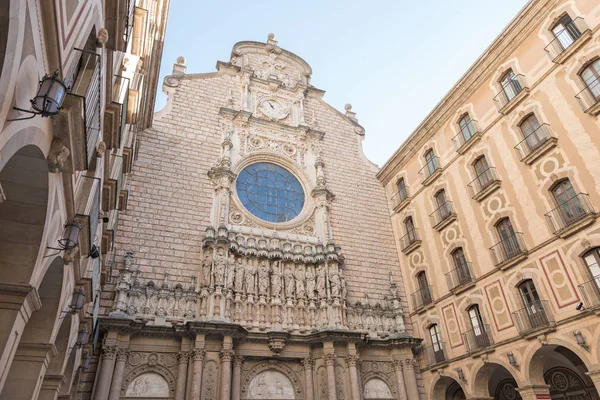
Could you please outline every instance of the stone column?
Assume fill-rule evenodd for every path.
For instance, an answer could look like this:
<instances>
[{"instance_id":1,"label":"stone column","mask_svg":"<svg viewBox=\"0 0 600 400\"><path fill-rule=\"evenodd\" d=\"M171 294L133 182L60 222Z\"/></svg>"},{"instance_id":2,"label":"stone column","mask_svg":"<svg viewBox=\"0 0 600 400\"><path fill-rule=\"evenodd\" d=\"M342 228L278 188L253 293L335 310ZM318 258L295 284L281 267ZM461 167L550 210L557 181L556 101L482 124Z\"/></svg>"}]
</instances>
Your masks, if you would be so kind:
<instances>
[{"instance_id":1,"label":"stone column","mask_svg":"<svg viewBox=\"0 0 600 400\"><path fill-rule=\"evenodd\" d=\"M600 369L598 369L586 373L591 379L598 393L600 393Z\"/></svg>"},{"instance_id":2,"label":"stone column","mask_svg":"<svg viewBox=\"0 0 600 400\"><path fill-rule=\"evenodd\" d=\"M329 396L329 400L337 400L336 386L335 377L335 360L336 358L334 353L325 353L324 356L327 371L328 381Z\"/></svg>"},{"instance_id":3,"label":"stone column","mask_svg":"<svg viewBox=\"0 0 600 400\"><path fill-rule=\"evenodd\" d=\"M408 400L407 392L403 372L403 364L401 360L393 360L393 367L395 372L397 387L398 396L398 400Z\"/></svg>"},{"instance_id":4,"label":"stone column","mask_svg":"<svg viewBox=\"0 0 600 400\"><path fill-rule=\"evenodd\" d=\"M190 398L196 400L200 398L202 386L203 361L207 350L203 348L197 348L193 350L192 354L193 364L192 371L191 393Z\"/></svg>"},{"instance_id":5,"label":"stone column","mask_svg":"<svg viewBox=\"0 0 600 400\"><path fill-rule=\"evenodd\" d=\"M305 400L313 400L313 393L314 389L313 384L313 371L315 360L309 357L302 360L301 362L303 366L305 373Z\"/></svg>"},{"instance_id":6,"label":"stone column","mask_svg":"<svg viewBox=\"0 0 600 400\"><path fill-rule=\"evenodd\" d=\"M231 400L240 400L241 384L241 369L244 359L242 356L235 356L233 360L233 370L232 387Z\"/></svg>"},{"instance_id":7,"label":"stone column","mask_svg":"<svg viewBox=\"0 0 600 400\"><path fill-rule=\"evenodd\" d=\"M420 399L419 394L416 373L415 369L416 367L412 358L407 358L404 363L404 378L407 395L408 399Z\"/></svg>"},{"instance_id":8,"label":"stone column","mask_svg":"<svg viewBox=\"0 0 600 400\"><path fill-rule=\"evenodd\" d=\"M120 393L126 361L128 357L129 351L125 349L118 349L116 353L116 361L109 396L109 400L118 400L120 397Z\"/></svg>"},{"instance_id":9,"label":"stone column","mask_svg":"<svg viewBox=\"0 0 600 400\"><path fill-rule=\"evenodd\" d=\"M353 400L361 400L361 396L359 382L357 367L359 360L359 356L355 354L346 356L346 363L348 367L350 375L350 381L352 397Z\"/></svg>"},{"instance_id":10,"label":"stone column","mask_svg":"<svg viewBox=\"0 0 600 400\"><path fill-rule=\"evenodd\" d=\"M230 393L231 395L231 379L232 375L231 366L231 361L234 353L233 350L228 349L224 349L220 354L221 358L221 381L220 396L221 400L231 400Z\"/></svg>"},{"instance_id":11,"label":"stone column","mask_svg":"<svg viewBox=\"0 0 600 400\"><path fill-rule=\"evenodd\" d=\"M176 388L175 395L175 400L185 400L187 369L188 361L190 357L190 352L180 352L178 355L178 367Z\"/></svg>"},{"instance_id":12,"label":"stone column","mask_svg":"<svg viewBox=\"0 0 600 400\"><path fill-rule=\"evenodd\" d=\"M102 347L102 352L99 375L97 382L95 394L94 398L98 400L108 400L112 377L114 372L116 351L117 349L115 345L106 345Z\"/></svg>"},{"instance_id":13,"label":"stone column","mask_svg":"<svg viewBox=\"0 0 600 400\"><path fill-rule=\"evenodd\" d=\"M523 400L536 400L539 398L545 398L550 399L549 385L529 385L517 388L517 390L521 396Z\"/></svg>"}]
</instances>

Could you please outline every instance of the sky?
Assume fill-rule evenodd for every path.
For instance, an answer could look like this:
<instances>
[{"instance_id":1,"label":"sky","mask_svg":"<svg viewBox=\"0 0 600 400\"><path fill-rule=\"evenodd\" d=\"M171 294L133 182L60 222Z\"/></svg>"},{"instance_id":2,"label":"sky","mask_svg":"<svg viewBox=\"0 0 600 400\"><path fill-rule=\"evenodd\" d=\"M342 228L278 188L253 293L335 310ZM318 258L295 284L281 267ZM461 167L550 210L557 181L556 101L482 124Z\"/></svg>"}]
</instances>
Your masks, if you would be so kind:
<instances>
[{"instance_id":1,"label":"sky","mask_svg":"<svg viewBox=\"0 0 600 400\"><path fill-rule=\"evenodd\" d=\"M492 1L488 0L363 0L241 1L171 0L156 106L157 111L165 105L166 98L161 89L163 77L171 73L173 64L178 56L186 57L188 73L214 72L217 60L228 61L234 43L247 40L265 42L269 33L274 33L281 47L301 57L311 65L313 73L310 83L326 92L324 100L342 112L346 103L351 103L360 123L365 129L364 152L370 160L381 167L527 2L523 0Z\"/></svg>"}]
</instances>

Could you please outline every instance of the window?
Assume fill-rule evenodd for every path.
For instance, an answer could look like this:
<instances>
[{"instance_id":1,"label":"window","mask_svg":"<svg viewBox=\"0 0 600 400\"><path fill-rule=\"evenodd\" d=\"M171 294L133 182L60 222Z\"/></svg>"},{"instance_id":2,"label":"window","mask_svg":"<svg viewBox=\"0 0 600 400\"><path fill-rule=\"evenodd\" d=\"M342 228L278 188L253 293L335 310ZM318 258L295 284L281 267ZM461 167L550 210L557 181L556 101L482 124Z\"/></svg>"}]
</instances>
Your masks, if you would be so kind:
<instances>
[{"instance_id":1,"label":"window","mask_svg":"<svg viewBox=\"0 0 600 400\"><path fill-rule=\"evenodd\" d=\"M463 284L469 282L471 279L465 255L461 246L453 251L451 255L453 260L459 282L459 284Z\"/></svg>"},{"instance_id":2,"label":"window","mask_svg":"<svg viewBox=\"0 0 600 400\"><path fill-rule=\"evenodd\" d=\"M423 305L431 304L432 300L432 299L427 278L425 272L423 271L418 274L417 275L417 281L419 288L420 293L421 291L421 298Z\"/></svg>"},{"instance_id":3,"label":"window","mask_svg":"<svg viewBox=\"0 0 600 400\"><path fill-rule=\"evenodd\" d=\"M436 362L440 362L445 360L443 352L443 345L441 339L441 335L437 324L434 324L429 327L429 331L431 339L434 356Z\"/></svg>"},{"instance_id":4,"label":"window","mask_svg":"<svg viewBox=\"0 0 600 400\"><path fill-rule=\"evenodd\" d=\"M405 227L407 236L408 236L409 242L410 243L414 242L416 239L416 234L414 225L412 217L407 217L404 222Z\"/></svg>"},{"instance_id":5,"label":"window","mask_svg":"<svg viewBox=\"0 0 600 400\"><path fill-rule=\"evenodd\" d=\"M406 186L404 178L402 178L398 180L397 185L398 192L400 203L408 198L407 186Z\"/></svg>"},{"instance_id":6,"label":"window","mask_svg":"<svg viewBox=\"0 0 600 400\"><path fill-rule=\"evenodd\" d=\"M600 59L597 59L584 69L580 75L585 84L596 100L600 102Z\"/></svg>"},{"instance_id":7,"label":"window","mask_svg":"<svg viewBox=\"0 0 600 400\"><path fill-rule=\"evenodd\" d=\"M465 143L466 142L475 134L475 129L473 125L472 121L468 113L466 113L460 118L459 122L459 126L462 134Z\"/></svg>"},{"instance_id":8,"label":"window","mask_svg":"<svg viewBox=\"0 0 600 400\"><path fill-rule=\"evenodd\" d=\"M263 220L276 223L288 221L299 215L304 205L304 192L301 184L289 171L275 164L264 162L260 162L248 166L239 173L236 183L236 190L240 200L246 209L255 216Z\"/></svg>"},{"instance_id":9,"label":"window","mask_svg":"<svg viewBox=\"0 0 600 400\"><path fill-rule=\"evenodd\" d=\"M527 116L523 119L519 125L519 127L522 133L528 148L532 151L539 147L547 138L536 116L532 113Z\"/></svg>"},{"instance_id":10,"label":"window","mask_svg":"<svg viewBox=\"0 0 600 400\"><path fill-rule=\"evenodd\" d=\"M429 149L426 153L425 155L425 159L429 175L433 174L439 167L438 163L437 158L434 153L433 149Z\"/></svg>"},{"instance_id":11,"label":"window","mask_svg":"<svg viewBox=\"0 0 600 400\"><path fill-rule=\"evenodd\" d=\"M512 100L522 89L517 77L511 69L510 69L501 77L500 82L503 91L506 96L507 100L508 101Z\"/></svg>"},{"instance_id":12,"label":"window","mask_svg":"<svg viewBox=\"0 0 600 400\"><path fill-rule=\"evenodd\" d=\"M478 305L474 305L468 309L468 312L471 325L473 329L474 335L477 336L482 335L485 331L483 321Z\"/></svg>"},{"instance_id":13,"label":"window","mask_svg":"<svg viewBox=\"0 0 600 400\"><path fill-rule=\"evenodd\" d=\"M538 294L534 284L532 280L527 280L519 285L519 289L524 304L529 313L535 313L541 310L541 301Z\"/></svg>"},{"instance_id":14,"label":"window","mask_svg":"<svg viewBox=\"0 0 600 400\"><path fill-rule=\"evenodd\" d=\"M438 208L438 209L440 220L442 220L448 217L451 213L450 207L447 201L445 190L442 189L436 193L435 198Z\"/></svg>"},{"instance_id":15,"label":"window","mask_svg":"<svg viewBox=\"0 0 600 400\"><path fill-rule=\"evenodd\" d=\"M516 254L520 249L512 224L509 218L503 218L496 226L497 232L504 251L508 259L509 258Z\"/></svg>"},{"instance_id":16,"label":"window","mask_svg":"<svg viewBox=\"0 0 600 400\"><path fill-rule=\"evenodd\" d=\"M587 253L583 257L585 262L596 284L598 289L600 290L600 247L593 249Z\"/></svg>"},{"instance_id":17,"label":"window","mask_svg":"<svg viewBox=\"0 0 600 400\"><path fill-rule=\"evenodd\" d=\"M490 169L485 156L481 156L474 162L473 166L479 183L481 188L482 189L486 188L493 180Z\"/></svg>"},{"instance_id":18,"label":"window","mask_svg":"<svg viewBox=\"0 0 600 400\"><path fill-rule=\"evenodd\" d=\"M586 213L569 180L570 179L564 179L553 186L551 191L560 212L560 214L566 224L570 223L585 215Z\"/></svg>"},{"instance_id":19,"label":"window","mask_svg":"<svg viewBox=\"0 0 600 400\"><path fill-rule=\"evenodd\" d=\"M566 14L559 19L557 23L553 26L552 31L553 34L560 44L563 49L567 49L581 34L579 30L573 22L571 18L568 14Z\"/></svg>"}]
</instances>

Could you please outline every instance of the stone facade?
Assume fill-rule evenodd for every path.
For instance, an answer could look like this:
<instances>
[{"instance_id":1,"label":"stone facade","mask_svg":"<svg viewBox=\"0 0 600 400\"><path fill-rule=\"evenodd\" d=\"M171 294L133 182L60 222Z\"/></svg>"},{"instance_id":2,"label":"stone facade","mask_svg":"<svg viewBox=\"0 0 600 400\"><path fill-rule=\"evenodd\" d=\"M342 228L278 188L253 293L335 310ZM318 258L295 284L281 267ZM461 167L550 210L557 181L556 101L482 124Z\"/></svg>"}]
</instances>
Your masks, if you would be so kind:
<instances>
[{"instance_id":1,"label":"stone facade","mask_svg":"<svg viewBox=\"0 0 600 400\"><path fill-rule=\"evenodd\" d=\"M387 190L406 291L412 293L409 308L415 336L425 338L419 350L419 364L424 384L424 399L508 399L575 398L598 399L600 366L598 265L600 188L598 100L599 43L600 7L595 1L531 1L383 167L377 175Z\"/></svg>"}]
</instances>

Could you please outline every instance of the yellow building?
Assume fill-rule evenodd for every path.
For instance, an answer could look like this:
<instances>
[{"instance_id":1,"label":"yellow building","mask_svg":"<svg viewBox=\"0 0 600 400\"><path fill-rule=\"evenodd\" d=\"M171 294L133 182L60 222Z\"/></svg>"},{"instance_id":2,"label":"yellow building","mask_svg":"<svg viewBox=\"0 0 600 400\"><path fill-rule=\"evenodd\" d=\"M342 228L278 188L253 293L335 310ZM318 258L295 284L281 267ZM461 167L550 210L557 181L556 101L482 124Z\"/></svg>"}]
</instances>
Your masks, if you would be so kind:
<instances>
[{"instance_id":1,"label":"yellow building","mask_svg":"<svg viewBox=\"0 0 600 400\"><path fill-rule=\"evenodd\" d=\"M600 305L600 226L596 220L600 209L600 57L600 3L587 0L563 1L536 0L530 1L386 163L377 175L387 190L406 292L411 294L408 305L415 336L425 338L419 352L424 399L599 399L600 386L600 326L598 316Z\"/></svg>"}]
</instances>

